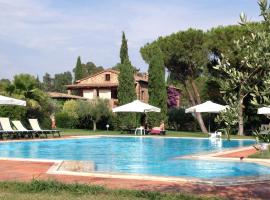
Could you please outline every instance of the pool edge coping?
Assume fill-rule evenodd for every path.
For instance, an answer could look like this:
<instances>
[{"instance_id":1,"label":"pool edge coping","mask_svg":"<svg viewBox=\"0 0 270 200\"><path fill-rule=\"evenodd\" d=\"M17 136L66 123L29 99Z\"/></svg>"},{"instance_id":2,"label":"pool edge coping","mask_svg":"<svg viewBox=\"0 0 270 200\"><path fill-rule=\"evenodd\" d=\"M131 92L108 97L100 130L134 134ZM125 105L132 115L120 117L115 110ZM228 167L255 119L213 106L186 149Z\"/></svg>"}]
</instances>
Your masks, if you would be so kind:
<instances>
[{"instance_id":1,"label":"pool edge coping","mask_svg":"<svg viewBox=\"0 0 270 200\"><path fill-rule=\"evenodd\" d=\"M89 177L109 178L129 179L157 181L172 182L177 182L197 184L206 184L219 186L228 185L237 185L259 183L267 181L270 181L270 176L263 180L258 180L261 176L247 176L235 177L240 179L251 178L255 179L247 179L250 181L248 183L244 181L232 183L229 179L235 179L232 177L216 178L210 178L202 179L204 178L184 177L160 176L136 174L115 173L89 172L81 172L67 171L63 170L59 171L61 165L65 160L44 159L24 158L16 158L0 157L0 160L20 161L48 163L53 163L51 167L47 170L46 174L59 175L84 176ZM251 146L246 147L238 147L221 151L222 152L213 152L206 154L196 154L188 156L176 157L176 159L186 159L211 160L239 162L239 158L225 157L219 157L216 155L222 155L243 150L251 148ZM3 142L24 142L39 141L58 140L81 139L89 138L110 137L139 137L137 136L122 136L100 135L95 135L93 136L71 136L63 138L57 138L31 139L23 141L22 140L0 141ZM270 160L250 158L246 158L240 162L247 162L254 163L265 166L270 167ZM206 139L210 138L176 137L165 137L168 138L179 138ZM234 139L237 140L253 140L251 139ZM160 136L156 136L153 138L165 138ZM140 136L143 137L150 137L148 136Z\"/></svg>"},{"instance_id":2,"label":"pool edge coping","mask_svg":"<svg viewBox=\"0 0 270 200\"><path fill-rule=\"evenodd\" d=\"M186 136L180 137L172 136L168 136L152 135L102 135L96 134L98 135L90 135L68 136L59 137L45 138L39 138L20 140L22 139L6 140L2 140L1 139L0 144L3 143L22 142L34 142L56 140L61 140L80 139L91 138L108 137L124 137L143 138L155 138L159 139L160 138L165 139L169 138L178 139L202 139L206 140L207 139L211 139L208 137L184 137ZM244 138L244 139L235 138L229 140L254 140L256 139L252 139ZM227 139L222 139L225 140Z\"/></svg>"}]
</instances>

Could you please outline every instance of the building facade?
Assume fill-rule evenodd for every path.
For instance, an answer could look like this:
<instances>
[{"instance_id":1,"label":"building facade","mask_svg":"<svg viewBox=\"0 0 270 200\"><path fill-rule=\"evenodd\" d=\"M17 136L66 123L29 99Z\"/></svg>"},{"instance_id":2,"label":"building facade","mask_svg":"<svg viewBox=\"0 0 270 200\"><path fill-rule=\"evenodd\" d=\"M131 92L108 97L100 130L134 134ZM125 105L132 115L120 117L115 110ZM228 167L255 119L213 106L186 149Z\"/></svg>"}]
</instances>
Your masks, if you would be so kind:
<instances>
[{"instance_id":1,"label":"building facade","mask_svg":"<svg viewBox=\"0 0 270 200\"><path fill-rule=\"evenodd\" d=\"M71 94L72 91L76 91L76 94L83 97L88 99L92 99L101 98L110 100L111 107L118 106L117 91L119 83L118 82L119 71L114 70L110 69L107 69L77 81L76 83L71 85L67 85L68 94ZM137 99L146 103L147 103L149 98L148 93L148 76L145 72L141 74L134 75L135 84ZM180 105L180 94L179 96L178 103Z\"/></svg>"}]
</instances>

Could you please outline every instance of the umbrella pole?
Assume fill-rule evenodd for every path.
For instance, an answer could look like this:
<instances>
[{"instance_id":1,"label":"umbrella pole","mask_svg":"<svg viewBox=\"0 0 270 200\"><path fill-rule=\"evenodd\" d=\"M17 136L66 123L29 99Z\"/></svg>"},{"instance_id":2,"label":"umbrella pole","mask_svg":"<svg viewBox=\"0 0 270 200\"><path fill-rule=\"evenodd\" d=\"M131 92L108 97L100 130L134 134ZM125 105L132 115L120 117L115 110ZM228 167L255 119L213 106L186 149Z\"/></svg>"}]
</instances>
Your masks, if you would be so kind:
<instances>
[{"instance_id":1,"label":"umbrella pole","mask_svg":"<svg viewBox=\"0 0 270 200\"><path fill-rule=\"evenodd\" d=\"M210 113L208 113L208 130L210 134Z\"/></svg>"}]
</instances>

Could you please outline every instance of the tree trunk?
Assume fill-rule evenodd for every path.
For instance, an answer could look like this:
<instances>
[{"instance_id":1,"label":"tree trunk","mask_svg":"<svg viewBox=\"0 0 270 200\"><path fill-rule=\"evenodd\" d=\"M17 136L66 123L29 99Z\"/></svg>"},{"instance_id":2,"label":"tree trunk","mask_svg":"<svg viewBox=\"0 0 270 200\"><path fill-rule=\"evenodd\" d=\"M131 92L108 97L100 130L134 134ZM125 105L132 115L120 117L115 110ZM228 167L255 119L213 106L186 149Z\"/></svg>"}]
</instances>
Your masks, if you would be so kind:
<instances>
[{"instance_id":1,"label":"tree trunk","mask_svg":"<svg viewBox=\"0 0 270 200\"><path fill-rule=\"evenodd\" d=\"M243 135L244 131L244 127L243 112L243 105L244 95L240 93L239 98L239 103L238 107L239 105L238 120L238 124L239 126L238 131L238 135Z\"/></svg>"},{"instance_id":2,"label":"tree trunk","mask_svg":"<svg viewBox=\"0 0 270 200\"><path fill-rule=\"evenodd\" d=\"M190 79L190 81L193 91L195 95L196 102L199 104L201 104L201 100L200 95L194 80L192 79Z\"/></svg>"},{"instance_id":3,"label":"tree trunk","mask_svg":"<svg viewBox=\"0 0 270 200\"><path fill-rule=\"evenodd\" d=\"M93 131L96 131L96 122L97 121L93 120Z\"/></svg>"},{"instance_id":4,"label":"tree trunk","mask_svg":"<svg viewBox=\"0 0 270 200\"><path fill-rule=\"evenodd\" d=\"M200 128L203 133L208 133L208 132L205 126L204 122L202 118L201 113L195 113L195 116L199 124ZM184 83L184 87L186 91L188 94L190 102L191 102L192 106L195 106L196 104L195 100L192 94L188 88L187 87L186 83Z\"/></svg>"}]
</instances>

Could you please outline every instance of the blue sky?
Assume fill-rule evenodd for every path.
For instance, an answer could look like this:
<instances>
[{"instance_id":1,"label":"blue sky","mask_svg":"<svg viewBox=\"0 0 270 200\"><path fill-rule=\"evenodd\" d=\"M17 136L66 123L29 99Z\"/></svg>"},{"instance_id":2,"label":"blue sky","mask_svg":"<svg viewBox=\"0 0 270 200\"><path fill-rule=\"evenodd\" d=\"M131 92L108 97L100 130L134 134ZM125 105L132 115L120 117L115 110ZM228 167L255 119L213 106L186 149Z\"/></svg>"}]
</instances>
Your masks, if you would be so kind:
<instances>
[{"instance_id":1,"label":"blue sky","mask_svg":"<svg viewBox=\"0 0 270 200\"><path fill-rule=\"evenodd\" d=\"M51 74L67 71L71 71L75 64L76 58L80 55L83 62L92 61L96 64L109 68L119 62L119 50L121 42L121 31L125 31L128 39L129 53L132 64L141 69L141 71L147 71L147 66L142 59L139 52L140 47L146 43L154 40L158 37L167 35L191 27L205 30L220 25L236 24L239 20L239 15L243 10L251 21L259 21L259 10L256 0L135 0L0 0L0 78L11 78L18 73L28 73L42 77L46 71Z\"/></svg>"}]
</instances>

